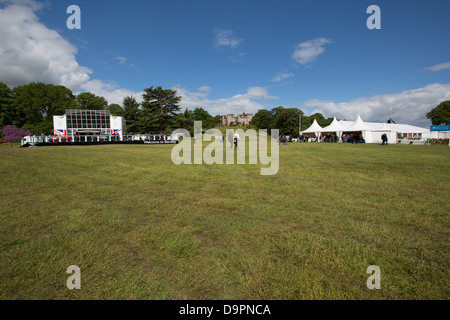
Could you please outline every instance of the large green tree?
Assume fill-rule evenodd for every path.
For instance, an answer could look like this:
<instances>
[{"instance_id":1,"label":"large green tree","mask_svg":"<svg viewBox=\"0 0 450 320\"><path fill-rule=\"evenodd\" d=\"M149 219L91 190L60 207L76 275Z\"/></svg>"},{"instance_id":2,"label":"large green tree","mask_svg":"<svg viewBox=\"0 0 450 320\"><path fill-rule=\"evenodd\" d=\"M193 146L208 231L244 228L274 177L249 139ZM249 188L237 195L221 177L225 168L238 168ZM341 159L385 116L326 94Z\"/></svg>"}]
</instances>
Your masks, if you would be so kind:
<instances>
[{"instance_id":1,"label":"large green tree","mask_svg":"<svg viewBox=\"0 0 450 320\"><path fill-rule=\"evenodd\" d=\"M138 121L139 111L140 105L135 98L131 96L128 96L123 99L123 116L126 122L126 124L127 130L126 128L127 133L135 133L139 131Z\"/></svg>"},{"instance_id":2,"label":"large green tree","mask_svg":"<svg viewBox=\"0 0 450 320\"><path fill-rule=\"evenodd\" d=\"M172 132L177 129L185 129L189 131L192 136L194 133L193 128L194 130L194 118L193 111L186 108L184 112L178 113L174 115L172 119L171 128L170 128Z\"/></svg>"},{"instance_id":3,"label":"large green tree","mask_svg":"<svg viewBox=\"0 0 450 320\"><path fill-rule=\"evenodd\" d=\"M214 119L214 124L217 125L221 125L222 123L222 117L221 115L217 115L213 117Z\"/></svg>"},{"instance_id":4,"label":"large green tree","mask_svg":"<svg viewBox=\"0 0 450 320\"><path fill-rule=\"evenodd\" d=\"M162 115L156 114L150 110L146 109L143 109L139 111L138 119L135 123L137 128L136 132L140 133L151 134L156 134L163 133L168 125L168 121L170 117L167 115Z\"/></svg>"},{"instance_id":5,"label":"large green tree","mask_svg":"<svg viewBox=\"0 0 450 320\"><path fill-rule=\"evenodd\" d=\"M426 114L426 117L431 120L433 126L434 125L446 125L450 124L450 99L449 101L445 101L440 103L437 107L433 108L430 112Z\"/></svg>"},{"instance_id":6,"label":"large green tree","mask_svg":"<svg viewBox=\"0 0 450 320\"><path fill-rule=\"evenodd\" d=\"M289 108L285 109L279 111L278 115L276 118L274 128L279 129L279 135L289 135L293 137L299 137L299 124L300 116L303 112L296 108Z\"/></svg>"},{"instance_id":7,"label":"large green tree","mask_svg":"<svg viewBox=\"0 0 450 320\"><path fill-rule=\"evenodd\" d=\"M13 103L16 109L15 122L18 126L25 126L29 128L39 127L41 129L34 132L48 134L51 130L53 122L53 115L63 115L66 109L74 108L75 104L75 98L70 89L60 85L56 86L51 84L37 83L29 83L31 84L21 86L14 88L14 96Z\"/></svg>"},{"instance_id":8,"label":"large green tree","mask_svg":"<svg viewBox=\"0 0 450 320\"><path fill-rule=\"evenodd\" d=\"M250 122L251 125L255 125L257 129L271 129L272 122L274 118L274 112L265 109L261 109L255 114Z\"/></svg>"},{"instance_id":9,"label":"large green tree","mask_svg":"<svg viewBox=\"0 0 450 320\"><path fill-rule=\"evenodd\" d=\"M77 95L75 108L77 109L92 110L103 110L107 109L108 105L108 103L105 98L100 96L96 96L95 94L88 92L84 92Z\"/></svg>"},{"instance_id":10,"label":"large green tree","mask_svg":"<svg viewBox=\"0 0 450 320\"><path fill-rule=\"evenodd\" d=\"M108 104L107 110L109 110L111 115L116 116L118 116L122 117L124 114L124 110L120 105L116 104L110 104L109 106Z\"/></svg>"},{"instance_id":11,"label":"large green tree","mask_svg":"<svg viewBox=\"0 0 450 320\"><path fill-rule=\"evenodd\" d=\"M179 103L181 101L181 97L177 95L177 91L169 89L164 89L160 86L155 88L153 86L144 90L143 101L141 104L143 108L148 110L155 114L169 115L173 115L180 110Z\"/></svg>"},{"instance_id":12,"label":"large green tree","mask_svg":"<svg viewBox=\"0 0 450 320\"><path fill-rule=\"evenodd\" d=\"M177 95L176 90L166 89L159 87L154 88L153 86L144 90L143 101L141 104L142 110L139 114L139 128L141 132L150 133L166 133L173 125L173 116L180 110L179 103L181 101L181 97Z\"/></svg>"},{"instance_id":13,"label":"large green tree","mask_svg":"<svg viewBox=\"0 0 450 320\"><path fill-rule=\"evenodd\" d=\"M205 130L209 129L214 128L215 124L215 118L210 115L206 110L200 107L198 107L194 109L193 113L193 117L195 121L202 121L202 128Z\"/></svg>"}]
</instances>

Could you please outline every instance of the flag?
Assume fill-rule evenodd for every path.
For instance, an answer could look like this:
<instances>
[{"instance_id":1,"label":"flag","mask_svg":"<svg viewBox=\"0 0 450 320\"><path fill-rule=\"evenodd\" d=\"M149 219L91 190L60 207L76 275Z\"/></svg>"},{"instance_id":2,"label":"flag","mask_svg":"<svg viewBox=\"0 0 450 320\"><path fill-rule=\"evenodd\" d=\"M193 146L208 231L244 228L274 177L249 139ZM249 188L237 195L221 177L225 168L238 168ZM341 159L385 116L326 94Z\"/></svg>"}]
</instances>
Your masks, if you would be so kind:
<instances>
[{"instance_id":1,"label":"flag","mask_svg":"<svg viewBox=\"0 0 450 320\"><path fill-rule=\"evenodd\" d=\"M111 135L118 135L121 130L119 129L111 129Z\"/></svg>"},{"instance_id":2,"label":"flag","mask_svg":"<svg viewBox=\"0 0 450 320\"><path fill-rule=\"evenodd\" d=\"M67 136L67 132L68 131L64 130L55 129L54 131L55 135L58 135Z\"/></svg>"}]
</instances>

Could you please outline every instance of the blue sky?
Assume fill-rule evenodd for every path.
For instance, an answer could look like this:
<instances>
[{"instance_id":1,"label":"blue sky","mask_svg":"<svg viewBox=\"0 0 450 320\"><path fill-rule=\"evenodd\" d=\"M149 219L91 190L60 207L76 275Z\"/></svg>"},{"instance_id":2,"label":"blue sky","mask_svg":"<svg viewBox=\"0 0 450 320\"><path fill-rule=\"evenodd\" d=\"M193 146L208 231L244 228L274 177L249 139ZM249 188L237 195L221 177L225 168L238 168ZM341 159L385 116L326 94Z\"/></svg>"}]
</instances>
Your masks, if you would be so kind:
<instances>
[{"instance_id":1,"label":"blue sky","mask_svg":"<svg viewBox=\"0 0 450 320\"><path fill-rule=\"evenodd\" d=\"M33 80L67 85L75 92L86 90L105 96L110 103L119 103L127 94L139 98L143 89L153 86L176 89L183 98L181 105L188 108L203 107L212 114L254 112L263 108L270 109L276 106L298 107L308 113L321 112L327 117L355 119L359 113L366 121L382 121L392 118L399 122L429 126L425 113L442 101L450 99L450 28L448 24L449 1L377 1L352 0L336 1L264 0L216 1L212 0L142 1L73 0L69 1L0 0L0 14L9 19L0 24L0 36L17 32L15 36L6 37L0 47L0 80L13 87ZM68 30L66 8L73 3L81 8L81 30ZM365 12L370 5L378 5L381 10L381 30L369 30L365 24L370 15ZM12 28L13 24L30 27L22 32ZM25 38L28 47L18 41Z\"/></svg>"}]
</instances>

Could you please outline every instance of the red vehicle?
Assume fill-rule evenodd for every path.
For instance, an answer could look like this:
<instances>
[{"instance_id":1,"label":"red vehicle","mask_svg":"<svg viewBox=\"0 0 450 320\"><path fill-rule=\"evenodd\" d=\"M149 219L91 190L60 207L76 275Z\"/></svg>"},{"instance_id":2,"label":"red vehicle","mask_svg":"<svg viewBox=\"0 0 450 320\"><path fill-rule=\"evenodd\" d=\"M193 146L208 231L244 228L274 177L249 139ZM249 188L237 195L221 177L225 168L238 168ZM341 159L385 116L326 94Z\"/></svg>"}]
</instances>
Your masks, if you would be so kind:
<instances>
[{"instance_id":1,"label":"red vehicle","mask_svg":"<svg viewBox=\"0 0 450 320\"><path fill-rule=\"evenodd\" d=\"M68 137L62 136L61 137L55 136L50 139L50 142L68 142L72 141L72 137Z\"/></svg>"}]
</instances>

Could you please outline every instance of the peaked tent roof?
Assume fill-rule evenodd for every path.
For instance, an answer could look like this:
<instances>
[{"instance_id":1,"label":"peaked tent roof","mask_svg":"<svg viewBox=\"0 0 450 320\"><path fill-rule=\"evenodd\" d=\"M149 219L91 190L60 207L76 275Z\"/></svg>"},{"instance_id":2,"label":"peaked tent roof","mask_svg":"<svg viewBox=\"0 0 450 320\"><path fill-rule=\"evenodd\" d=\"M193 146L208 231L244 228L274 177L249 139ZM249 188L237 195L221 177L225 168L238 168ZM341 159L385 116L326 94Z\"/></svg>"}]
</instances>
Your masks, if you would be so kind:
<instances>
[{"instance_id":1,"label":"peaked tent roof","mask_svg":"<svg viewBox=\"0 0 450 320\"><path fill-rule=\"evenodd\" d=\"M331 124L328 126L322 129L322 132L340 132L344 130L344 127L340 125L336 118L334 118Z\"/></svg>"},{"instance_id":2,"label":"peaked tent roof","mask_svg":"<svg viewBox=\"0 0 450 320\"><path fill-rule=\"evenodd\" d=\"M388 132L392 131L391 128L388 127L386 123L383 123L382 127L381 127L375 131L390 131Z\"/></svg>"},{"instance_id":3,"label":"peaked tent roof","mask_svg":"<svg viewBox=\"0 0 450 320\"><path fill-rule=\"evenodd\" d=\"M364 122L367 131L373 131L375 132L386 131L404 133L426 133L430 131L429 129L411 125L405 124L399 124L375 122ZM352 130L351 126L354 126L356 121L339 120L338 122L344 130L341 131L348 132ZM362 131L360 130L354 130L357 131Z\"/></svg>"},{"instance_id":4,"label":"peaked tent roof","mask_svg":"<svg viewBox=\"0 0 450 320\"><path fill-rule=\"evenodd\" d=\"M316 133L323 132L323 128L317 123L316 119L314 119L313 124L307 129L301 132L304 133Z\"/></svg>"},{"instance_id":5,"label":"peaked tent roof","mask_svg":"<svg viewBox=\"0 0 450 320\"><path fill-rule=\"evenodd\" d=\"M371 130L364 122L361 118L359 114L358 117L350 126L343 130L345 132L364 131Z\"/></svg>"}]
</instances>

